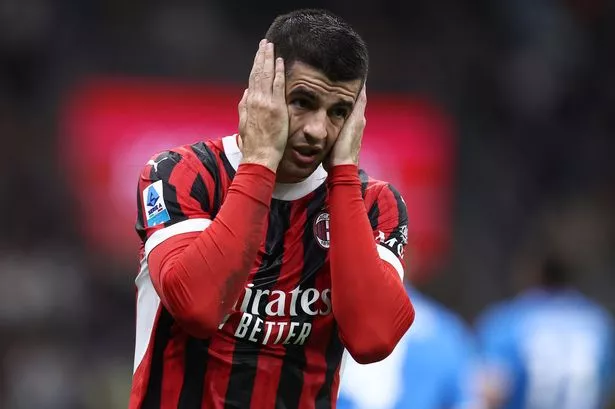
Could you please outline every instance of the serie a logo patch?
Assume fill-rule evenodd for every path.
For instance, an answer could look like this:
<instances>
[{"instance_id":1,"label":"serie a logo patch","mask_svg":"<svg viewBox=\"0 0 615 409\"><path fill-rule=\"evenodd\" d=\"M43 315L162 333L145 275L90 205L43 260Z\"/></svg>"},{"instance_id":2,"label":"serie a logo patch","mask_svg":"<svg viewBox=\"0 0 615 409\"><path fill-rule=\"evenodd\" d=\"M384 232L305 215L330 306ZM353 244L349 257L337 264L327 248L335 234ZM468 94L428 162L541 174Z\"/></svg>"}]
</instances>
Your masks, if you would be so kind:
<instances>
[{"instance_id":1,"label":"serie a logo patch","mask_svg":"<svg viewBox=\"0 0 615 409\"><path fill-rule=\"evenodd\" d=\"M170 217L164 201L163 192L163 186L162 181L156 181L143 190L143 200L145 211L145 218L147 227L153 227L170 220Z\"/></svg>"}]
</instances>

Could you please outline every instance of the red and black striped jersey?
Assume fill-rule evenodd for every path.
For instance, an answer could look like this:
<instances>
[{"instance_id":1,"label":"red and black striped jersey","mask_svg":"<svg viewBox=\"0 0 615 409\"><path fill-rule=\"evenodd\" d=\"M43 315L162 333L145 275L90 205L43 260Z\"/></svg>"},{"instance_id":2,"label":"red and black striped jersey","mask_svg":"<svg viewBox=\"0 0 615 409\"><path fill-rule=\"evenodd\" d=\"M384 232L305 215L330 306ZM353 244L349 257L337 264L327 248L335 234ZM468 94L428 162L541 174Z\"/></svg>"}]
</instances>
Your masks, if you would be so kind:
<instances>
[{"instance_id":1,"label":"red and black striped jersey","mask_svg":"<svg viewBox=\"0 0 615 409\"><path fill-rule=\"evenodd\" d=\"M332 310L328 249L330 245L327 179L327 172L321 167L305 180L295 184L276 184L271 204L266 234L245 284L245 289L232 310L221 322L216 333L208 339L197 339L185 332L161 303L150 279L147 258L150 251L165 240L179 234L202 231L210 224L223 204L241 157L235 136L179 147L152 157L141 173L137 193L138 211L136 229L141 239L141 269L136 279L137 293L137 327L133 382L130 409L178 408L185 409L216 408L335 408L343 349ZM400 195L391 185L368 177L365 172L360 171L363 198L381 258L391 264L403 277L403 251L407 242L407 217L405 205Z\"/></svg>"}]
</instances>

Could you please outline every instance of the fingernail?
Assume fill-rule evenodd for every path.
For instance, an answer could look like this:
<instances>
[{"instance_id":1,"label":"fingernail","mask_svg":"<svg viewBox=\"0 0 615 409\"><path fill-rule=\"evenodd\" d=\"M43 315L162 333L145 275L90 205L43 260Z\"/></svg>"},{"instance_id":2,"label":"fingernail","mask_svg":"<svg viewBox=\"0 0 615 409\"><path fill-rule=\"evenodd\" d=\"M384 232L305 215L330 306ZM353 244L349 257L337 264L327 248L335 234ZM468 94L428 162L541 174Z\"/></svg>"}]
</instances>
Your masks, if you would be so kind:
<instances>
[{"instance_id":1,"label":"fingernail","mask_svg":"<svg viewBox=\"0 0 615 409\"><path fill-rule=\"evenodd\" d=\"M260 47L264 46L267 42L267 40L266 39L262 39L259 44L259 48Z\"/></svg>"}]
</instances>

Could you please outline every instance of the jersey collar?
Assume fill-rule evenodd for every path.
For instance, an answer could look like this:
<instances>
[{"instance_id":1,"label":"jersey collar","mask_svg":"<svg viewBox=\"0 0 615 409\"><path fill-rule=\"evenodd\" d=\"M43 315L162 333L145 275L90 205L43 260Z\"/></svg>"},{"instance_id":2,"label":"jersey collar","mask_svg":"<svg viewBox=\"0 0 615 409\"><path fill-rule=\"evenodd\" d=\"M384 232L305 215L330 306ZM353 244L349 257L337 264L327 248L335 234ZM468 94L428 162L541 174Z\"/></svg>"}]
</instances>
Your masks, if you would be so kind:
<instances>
[{"instance_id":1,"label":"jersey collar","mask_svg":"<svg viewBox=\"0 0 615 409\"><path fill-rule=\"evenodd\" d=\"M321 164L309 177L302 181L297 183L276 183L273 194L273 198L286 201L292 201L304 197L315 190L324 183L327 173ZM222 141L224 151L227 158L232 167L237 170L242 159L242 155L237 142L238 134L224 137Z\"/></svg>"}]
</instances>

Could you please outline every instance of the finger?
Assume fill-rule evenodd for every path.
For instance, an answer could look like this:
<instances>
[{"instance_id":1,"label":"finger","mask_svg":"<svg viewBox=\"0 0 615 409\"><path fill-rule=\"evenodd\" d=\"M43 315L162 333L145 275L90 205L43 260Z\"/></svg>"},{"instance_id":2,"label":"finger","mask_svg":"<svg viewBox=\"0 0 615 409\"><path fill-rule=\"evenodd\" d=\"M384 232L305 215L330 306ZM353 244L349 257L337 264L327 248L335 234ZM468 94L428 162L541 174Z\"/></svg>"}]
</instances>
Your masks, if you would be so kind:
<instances>
[{"instance_id":1,"label":"finger","mask_svg":"<svg viewBox=\"0 0 615 409\"><path fill-rule=\"evenodd\" d=\"M257 78L261 75L263 67L262 68L264 57L264 47L268 40L264 39L259 42L259 47L256 53L252 69L250 73L249 80L249 89L254 89L256 82Z\"/></svg>"},{"instance_id":2,"label":"finger","mask_svg":"<svg viewBox=\"0 0 615 409\"><path fill-rule=\"evenodd\" d=\"M281 101L285 101L285 68L283 59L279 56L275 61L275 76L273 80L273 95L275 100Z\"/></svg>"},{"instance_id":3,"label":"finger","mask_svg":"<svg viewBox=\"0 0 615 409\"><path fill-rule=\"evenodd\" d=\"M239 131L240 135L242 135L245 128L245 124L247 120L247 103L248 89L245 89L242 97L238 105L239 121Z\"/></svg>"},{"instance_id":4,"label":"finger","mask_svg":"<svg viewBox=\"0 0 615 409\"><path fill-rule=\"evenodd\" d=\"M353 118L363 118L364 116L367 101L366 90L365 85L364 85L360 92L352 111L351 116Z\"/></svg>"},{"instance_id":5,"label":"finger","mask_svg":"<svg viewBox=\"0 0 615 409\"><path fill-rule=\"evenodd\" d=\"M357 103L358 102L362 102L360 103L366 104L367 100L366 91L366 84L365 82L359 94Z\"/></svg>"},{"instance_id":6,"label":"finger","mask_svg":"<svg viewBox=\"0 0 615 409\"><path fill-rule=\"evenodd\" d=\"M245 89L243 93L242 97L238 105L238 108L240 113L244 111L246 106L248 91L248 89Z\"/></svg>"},{"instance_id":7,"label":"finger","mask_svg":"<svg viewBox=\"0 0 615 409\"><path fill-rule=\"evenodd\" d=\"M275 68L274 43L266 43L264 52L263 71L261 84L262 91L268 94L272 91L272 85L275 73Z\"/></svg>"}]
</instances>

